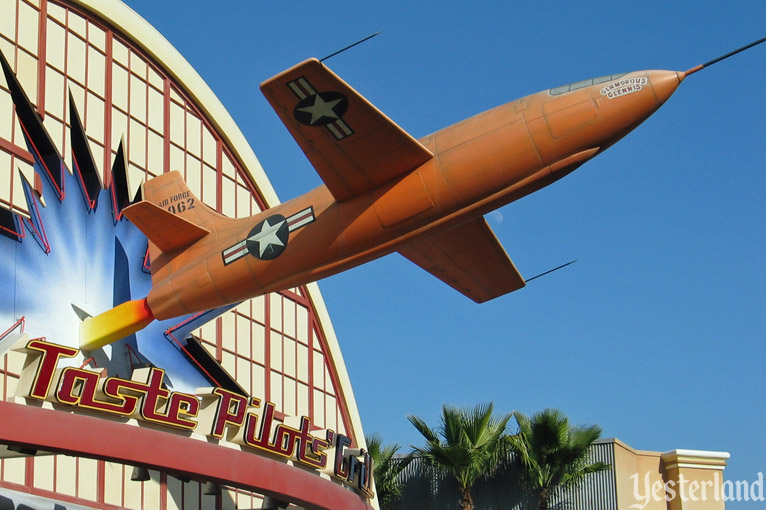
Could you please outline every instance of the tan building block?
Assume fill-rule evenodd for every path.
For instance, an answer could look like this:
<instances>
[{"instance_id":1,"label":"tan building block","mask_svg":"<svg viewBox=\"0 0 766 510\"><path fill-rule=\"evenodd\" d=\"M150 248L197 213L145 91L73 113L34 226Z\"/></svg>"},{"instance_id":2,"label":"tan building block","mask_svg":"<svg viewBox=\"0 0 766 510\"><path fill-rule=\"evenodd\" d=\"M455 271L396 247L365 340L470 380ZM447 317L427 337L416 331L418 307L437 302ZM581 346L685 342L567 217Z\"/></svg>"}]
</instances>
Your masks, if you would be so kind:
<instances>
[{"instance_id":1,"label":"tan building block","mask_svg":"<svg viewBox=\"0 0 766 510\"><path fill-rule=\"evenodd\" d=\"M692 450L675 450L662 454L665 472L665 478L669 494L674 494L668 503L668 510L723 510L725 506L723 487L723 474L729 454L724 452L712 452Z\"/></svg>"}]
</instances>

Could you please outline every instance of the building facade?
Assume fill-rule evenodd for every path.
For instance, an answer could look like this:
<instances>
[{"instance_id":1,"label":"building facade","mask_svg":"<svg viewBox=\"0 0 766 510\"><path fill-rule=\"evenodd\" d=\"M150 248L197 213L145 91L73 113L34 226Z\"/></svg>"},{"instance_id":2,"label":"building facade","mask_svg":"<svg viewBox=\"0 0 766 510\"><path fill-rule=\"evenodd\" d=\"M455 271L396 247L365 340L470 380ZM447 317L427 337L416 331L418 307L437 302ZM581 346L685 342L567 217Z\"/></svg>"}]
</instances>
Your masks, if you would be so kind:
<instances>
[{"instance_id":1,"label":"building facade","mask_svg":"<svg viewBox=\"0 0 766 510\"><path fill-rule=\"evenodd\" d=\"M0 45L5 67L0 82L0 272L0 401L0 508L108 508L158 509L255 508L287 502L320 508L367 508L376 503L361 487L370 482L364 468L362 427L343 359L318 287L309 285L259 297L228 309L160 324L94 353L78 350L77 322L145 291L150 278L144 259L146 241L120 214L145 180L172 170L180 171L197 199L229 217L247 217L276 204L278 199L250 146L220 102L195 71L161 35L119 0L3 0L0 4ZM36 394L25 373L39 381L51 344L64 351L51 373L51 389ZM253 447L235 437L247 419L267 423L271 426L260 432L264 447ZM219 409L206 418L205 397L199 410L185 395L207 395ZM109 396L108 384L125 389L133 380L135 399ZM141 411L101 413L136 401ZM146 371L160 382L152 390L148 379L136 382ZM168 409L178 396L175 429ZM209 423L217 418L222 424L218 435ZM89 380L100 389L87 395ZM98 406L84 404L88 397L99 401ZM291 477L289 485L273 473ZM215 386L226 388L226 393L213 393ZM159 421L146 418L165 412ZM281 440L292 445L279 450ZM162 451L170 443L179 449ZM146 403L156 397L157 408Z\"/></svg>"}]
</instances>

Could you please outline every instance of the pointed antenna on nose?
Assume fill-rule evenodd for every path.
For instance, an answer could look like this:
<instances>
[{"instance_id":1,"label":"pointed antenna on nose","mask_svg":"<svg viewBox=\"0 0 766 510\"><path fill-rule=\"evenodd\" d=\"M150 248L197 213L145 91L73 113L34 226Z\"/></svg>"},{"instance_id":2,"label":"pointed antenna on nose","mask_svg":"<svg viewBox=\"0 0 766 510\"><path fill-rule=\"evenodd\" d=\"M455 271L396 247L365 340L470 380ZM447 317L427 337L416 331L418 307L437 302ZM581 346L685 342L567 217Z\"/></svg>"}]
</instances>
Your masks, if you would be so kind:
<instances>
[{"instance_id":1,"label":"pointed antenna on nose","mask_svg":"<svg viewBox=\"0 0 766 510\"><path fill-rule=\"evenodd\" d=\"M753 47L766 41L766 37L764 37L747 45L730 52L724 55L709 61L703 64L698 65L688 70L683 73L684 77L694 73L714 64L730 57Z\"/></svg>"}]
</instances>

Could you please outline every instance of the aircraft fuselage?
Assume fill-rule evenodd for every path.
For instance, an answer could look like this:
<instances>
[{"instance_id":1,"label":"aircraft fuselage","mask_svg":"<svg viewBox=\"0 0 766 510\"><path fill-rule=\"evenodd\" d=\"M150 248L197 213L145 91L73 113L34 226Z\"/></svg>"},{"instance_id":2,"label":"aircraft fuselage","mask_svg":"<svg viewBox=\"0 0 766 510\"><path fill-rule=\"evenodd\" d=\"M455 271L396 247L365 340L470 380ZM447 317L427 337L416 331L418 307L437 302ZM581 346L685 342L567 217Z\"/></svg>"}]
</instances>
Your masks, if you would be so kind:
<instances>
[{"instance_id":1,"label":"aircraft fuselage","mask_svg":"<svg viewBox=\"0 0 766 510\"><path fill-rule=\"evenodd\" d=\"M594 84L571 84L571 90L553 89L533 94L474 116L418 140L435 156L412 171L366 193L338 202L324 185L304 195L244 219L217 218L209 235L179 253L161 253L152 261L153 287L148 296L148 305L155 318L164 319L235 303L258 295L294 287L326 277L416 243L470 221L556 181L619 140L657 110L682 82L685 73L670 71L639 71Z\"/></svg>"}]
</instances>

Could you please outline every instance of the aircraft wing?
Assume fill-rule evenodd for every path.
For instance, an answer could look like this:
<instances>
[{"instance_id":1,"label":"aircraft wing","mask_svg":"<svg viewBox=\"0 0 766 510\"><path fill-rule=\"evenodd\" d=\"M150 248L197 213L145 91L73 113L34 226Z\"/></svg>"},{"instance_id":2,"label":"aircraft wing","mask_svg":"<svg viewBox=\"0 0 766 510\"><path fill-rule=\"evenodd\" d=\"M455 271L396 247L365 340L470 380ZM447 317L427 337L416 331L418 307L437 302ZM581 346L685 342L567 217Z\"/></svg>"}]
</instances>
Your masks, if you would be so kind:
<instances>
[{"instance_id":1,"label":"aircraft wing","mask_svg":"<svg viewBox=\"0 0 766 510\"><path fill-rule=\"evenodd\" d=\"M336 200L343 201L364 193L416 168L434 156L430 151L381 112L351 87L316 59L310 59L264 82L260 87L263 93L310 161Z\"/></svg>"},{"instance_id":2,"label":"aircraft wing","mask_svg":"<svg viewBox=\"0 0 766 510\"><path fill-rule=\"evenodd\" d=\"M484 219L481 217L473 221L418 243L399 250L402 255L476 302L481 303L502 295L519 289L525 286L524 280Z\"/></svg>"}]
</instances>

